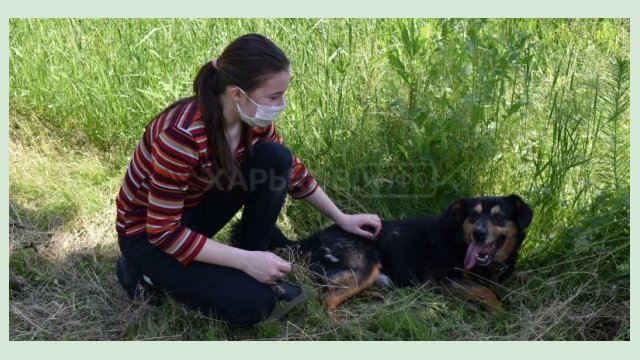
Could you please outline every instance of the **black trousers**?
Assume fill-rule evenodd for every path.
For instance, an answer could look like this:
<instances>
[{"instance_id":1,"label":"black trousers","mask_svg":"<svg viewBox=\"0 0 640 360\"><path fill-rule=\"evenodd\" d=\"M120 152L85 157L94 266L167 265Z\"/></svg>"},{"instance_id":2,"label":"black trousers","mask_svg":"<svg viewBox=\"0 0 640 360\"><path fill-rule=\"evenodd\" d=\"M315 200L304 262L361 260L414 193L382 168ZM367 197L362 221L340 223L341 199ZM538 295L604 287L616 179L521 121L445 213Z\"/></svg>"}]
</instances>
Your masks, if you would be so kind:
<instances>
[{"instance_id":1,"label":"black trousers","mask_svg":"<svg viewBox=\"0 0 640 360\"><path fill-rule=\"evenodd\" d=\"M194 261L186 266L181 265L177 260L148 242L146 233L132 238L119 237L119 246L127 262L150 279L153 284L165 290L175 298L188 306L226 322L231 326L250 326L269 316L275 307L276 297L270 285L261 283L242 271L231 268ZM277 143L258 143L253 146L253 154L241 167L242 179L237 178L232 189L213 186L198 206L186 210L182 217L182 223L191 229L211 238L244 206L241 222L240 239L235 239L238 247L248 250L268 250L271 240L284 237L275 224L287 193L289 174L291 170L292 156L288 149Z\"/></svg>"}]
</instances>

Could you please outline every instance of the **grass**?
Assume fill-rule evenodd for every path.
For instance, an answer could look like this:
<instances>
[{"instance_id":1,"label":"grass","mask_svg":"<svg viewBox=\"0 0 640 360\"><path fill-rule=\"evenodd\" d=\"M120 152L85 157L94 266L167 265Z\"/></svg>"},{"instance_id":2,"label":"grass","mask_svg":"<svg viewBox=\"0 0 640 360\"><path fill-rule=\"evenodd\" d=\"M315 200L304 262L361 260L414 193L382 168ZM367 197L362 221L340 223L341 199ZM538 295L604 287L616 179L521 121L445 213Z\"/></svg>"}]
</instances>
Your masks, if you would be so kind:
<instances>
[{"instance_id":1,"label":"grass","mask_svg":"<svg viewBox=\"0 0 640 360\"><path fill-rule=\"evenodd\" d=\"M323 312L313 284L299 268L294 275L311 293L305 325L289 338L293 340L630 340L629 218L629 20L619 19L208 19L10 19L10 340L73 340L210 340L276 337L287 322L261 326L248 334L239 334L170 300L161 307L129 302L117 285L113 268L118 252L114 228L114 200L133 148L150 118L169 102L188 94L197 67L219 53L230 40L252 30L270 36L290 56L294 75L287 95L289 107L277 123L287 145L302 159L338 206L348 212L375 212L388 219L439 211L459 196L518 193L533 206L535 214L519 266L532 276L528 283L507 282L508 313L499 319L467 303L429 291L432 287L387 290L387 304L366 298L350 299L342 309L343 325L333 326ZM289 237L300 238L327 225L328 221L305 204L288 199L278 223ZM229 236L226 228L218 236L222 242Z\"/></svg>"}]
</instances>

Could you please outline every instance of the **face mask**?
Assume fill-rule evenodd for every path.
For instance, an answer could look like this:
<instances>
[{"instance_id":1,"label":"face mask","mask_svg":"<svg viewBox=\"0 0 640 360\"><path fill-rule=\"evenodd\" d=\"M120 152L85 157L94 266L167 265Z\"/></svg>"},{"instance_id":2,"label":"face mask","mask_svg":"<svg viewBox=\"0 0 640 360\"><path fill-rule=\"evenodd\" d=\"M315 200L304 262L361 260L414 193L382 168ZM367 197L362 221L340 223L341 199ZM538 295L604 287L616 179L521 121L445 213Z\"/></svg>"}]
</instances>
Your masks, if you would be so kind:
<instances>
[{"instance_id":1,"label":"face mask","mask_svg":"<svg viewBox=\"0 0 640 360\"><path fill-rule=\"evenodd\" d=\"M286 106L286 102L281 106L268 106L262 105L257 103L248 96L243 90L239 88L256 107L256 113L253 117L249 116L245 113L236 101L236 106L241 119L246 123L251 126L262 127L266 127L270 125L280 113L284 110Z\"/></svg>"}]
</instances>

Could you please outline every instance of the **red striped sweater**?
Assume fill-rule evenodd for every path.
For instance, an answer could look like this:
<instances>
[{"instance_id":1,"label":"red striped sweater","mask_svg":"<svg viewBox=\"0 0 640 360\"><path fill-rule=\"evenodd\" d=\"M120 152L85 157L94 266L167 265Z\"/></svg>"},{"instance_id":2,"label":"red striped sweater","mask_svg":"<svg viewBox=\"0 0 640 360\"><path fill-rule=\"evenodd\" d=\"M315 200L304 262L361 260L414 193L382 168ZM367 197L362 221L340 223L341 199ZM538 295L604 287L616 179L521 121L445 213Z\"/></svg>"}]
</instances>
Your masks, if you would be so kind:
<instances>
[{"instance_id":1,"label":"red striped sweater","mask_svg":"<svg viewBox=\"0 0 640 360\"><path fill-rule=\"evenodd\" d=\"M116 199L117 213L116 227L119 236L130 237L146 232L149 242L171 255L183 265L189 264L197 255L204 245L207 238L181 224L181 217L184 210L197 205L203 197L204 193L213 187L215 178L208 154L206 132L197 105L192 101L177 106L162 114L149 125L133 154L122 185ZM300 199L311 195L318 187L317 183L302 164L294 155L288 192L293 198ZM261 141L282 143L273 125L263 129L255 128L251 144ZM244 153L244 145L240 144L233 155L238 159Z\"/></svg>"}]
</instances>

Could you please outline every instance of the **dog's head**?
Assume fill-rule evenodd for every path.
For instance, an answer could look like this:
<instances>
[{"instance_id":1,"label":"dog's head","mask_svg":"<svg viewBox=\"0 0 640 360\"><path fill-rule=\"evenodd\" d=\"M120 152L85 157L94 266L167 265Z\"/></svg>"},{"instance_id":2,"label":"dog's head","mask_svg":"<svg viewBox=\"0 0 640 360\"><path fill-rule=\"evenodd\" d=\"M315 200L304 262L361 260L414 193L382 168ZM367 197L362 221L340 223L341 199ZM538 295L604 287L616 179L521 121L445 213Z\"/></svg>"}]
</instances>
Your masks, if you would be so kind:
<instances>
[{"instance_id":1,"label":"dog's head","mask_svg":"<svg viewBox=\"0 0 640 360\"><path fill-rule=\"evenodd\" d=\"M531 222L533 215L531 208L516 194L504 197L483 197L462 199L453 204L449 210L451 215L458 220L458 224L461 224L463 241L468 245L464 261L464 267L467 271L477 266L486 266L492 263L503 263L518 251L524 238L524 230Z\"/></svg>"}]
</instances>

